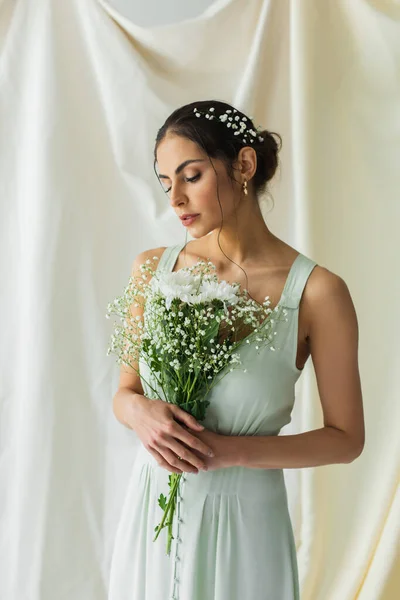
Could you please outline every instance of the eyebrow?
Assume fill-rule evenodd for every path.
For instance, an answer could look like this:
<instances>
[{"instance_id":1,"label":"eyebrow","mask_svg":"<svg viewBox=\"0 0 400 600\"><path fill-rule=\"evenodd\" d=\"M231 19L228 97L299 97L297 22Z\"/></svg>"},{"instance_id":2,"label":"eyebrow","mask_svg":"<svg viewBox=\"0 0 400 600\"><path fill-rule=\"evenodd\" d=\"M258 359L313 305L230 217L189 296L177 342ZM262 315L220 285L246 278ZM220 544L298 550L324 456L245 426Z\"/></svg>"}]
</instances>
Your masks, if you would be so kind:
<instances>
[{"instance_id":1,"label":"eyebrow","mask_svg":"<svg viewBox=\"0 0 400 600\"><path fill-rule=\"evenodd\" d=\"M189 164L199 162L205 162L205 159L188 159L179 165L175 170L175 174L177 175ZM160 178L168 179L170 178L166 175L160 174L157 176Z\"/></svg>"}]
</instances>

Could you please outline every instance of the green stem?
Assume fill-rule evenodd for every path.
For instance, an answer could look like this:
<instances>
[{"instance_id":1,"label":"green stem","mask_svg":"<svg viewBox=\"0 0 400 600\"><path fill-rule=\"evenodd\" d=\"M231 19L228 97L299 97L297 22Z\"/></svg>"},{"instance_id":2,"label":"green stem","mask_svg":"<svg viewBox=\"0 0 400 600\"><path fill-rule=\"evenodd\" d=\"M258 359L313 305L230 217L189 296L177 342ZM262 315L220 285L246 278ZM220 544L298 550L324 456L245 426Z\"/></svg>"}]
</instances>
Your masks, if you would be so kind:
<instances>
[{"instance_id":1,"label":"green stem","mask_svg":"<svg viewBox=\"0 0 400 600\"><path fill-rule=\"evenodd\" d=\"M164 511L162 519L160 523L157 527L157 532L153 540L156 541L162 529L166 526L165 522L170 511L171 515L170 525L172 522L174 511L176 499L176 493L179 482L182 474L174 474L177 475L171 489L167 505ZM168 548L170 548L170 539L168 539ZM169 531L172 538L172 532L171 527Z\"/></svg>"},{"instance_id":2,"label":"green stem","mask_svg":"<svg viewBox=\"0 0 400 600\"><path fill-rule=\"evenodd\" d=\"M195 384L197 380L197 377L199 376L196 375L190 388L188 394L188 399L190 399L190 396Z\"/></svg>"}]
</instances>

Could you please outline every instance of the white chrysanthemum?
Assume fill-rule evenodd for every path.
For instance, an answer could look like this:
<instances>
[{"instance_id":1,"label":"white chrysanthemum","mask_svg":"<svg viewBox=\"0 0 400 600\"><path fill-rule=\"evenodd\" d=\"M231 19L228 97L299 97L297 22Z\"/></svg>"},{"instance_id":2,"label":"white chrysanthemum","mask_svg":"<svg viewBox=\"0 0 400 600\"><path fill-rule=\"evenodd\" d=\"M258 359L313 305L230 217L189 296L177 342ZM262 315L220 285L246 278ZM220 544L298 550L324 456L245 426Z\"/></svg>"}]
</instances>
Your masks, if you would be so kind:
<instances>
[{"instance_id":1,"label":"white chrysanthemum","mask_svg":"<svg viewBox=\"0 0 400 600\"><path fill-rule=\"evenodd\" d=\"M174 298L182 298L187 295L192 295L196 290L198 285L199 277L183 270L176 272L163 272L157 277L153 277L150 284L154 292L159 294L165 297L166 307L169 309Z\"/></svg>"},{"instance_id":2,"label":"white chrysanthemum","mask_svg":"<svg viewBox=\"0 0 400 600\"><path fill-rule=\"evenodd\" d=\"M240 301L237 293L240 287L239 284L230 284L225 281L219 282L217 279L203 278L183 269L176 272L162 272L159 277L153 277L150 284L154 293L159 294L165 298L166 306L169 309L174 298L178 298L182 301L191 305L202 303L211 303L214 299L222 300L225 304L234 305Z\"/></svg>"},{"instance_id":3,"label":"white chrysanthemum","mask_svg":"<svg viewBox=\"0 0 400 600\"><path fill-rule=\"evenodd\" d=\"M224 280L220 282L207 280L202 282L200 290L201 293L205 299L204 301L208 301L214 299L218 299L233 305L237 304L239 300L237 293L239 290L239 284L230 284Z\"/></svg>"}]
</instances>

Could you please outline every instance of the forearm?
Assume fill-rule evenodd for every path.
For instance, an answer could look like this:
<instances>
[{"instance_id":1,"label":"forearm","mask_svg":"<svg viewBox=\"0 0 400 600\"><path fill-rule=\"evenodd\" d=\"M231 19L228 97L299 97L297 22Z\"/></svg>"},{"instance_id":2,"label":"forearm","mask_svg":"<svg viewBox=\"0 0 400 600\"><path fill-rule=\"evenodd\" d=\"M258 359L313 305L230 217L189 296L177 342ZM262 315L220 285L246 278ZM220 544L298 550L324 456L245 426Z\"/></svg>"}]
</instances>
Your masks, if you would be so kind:
<instances>
[{"instance_id":1,"label":"forearm","mask_svg":"<svg viewBox=\"0 0 400 600\"><path fill-rule=\"evenodd\" d=\"M119 388L113 398L113 412L119 422L131 430L129 423L132 423L136 411L143 403L147 402L147 398L129 388Z\"/></svg>"},{"instance_id":2,"label":"forearm","mask_svg":"<svg viewBox=\"0 0 400 600\"><path fill-rule=\"evenodd\" d=\"M342 431L328 426L322 428L294 435L255 436L224 436L224 452L230 454L232 466L242 466L261 469L296 468L312 467L337 463L350 463L361 453L361 449L357 448L349 435Z\"/></svg>"}]
</instances>

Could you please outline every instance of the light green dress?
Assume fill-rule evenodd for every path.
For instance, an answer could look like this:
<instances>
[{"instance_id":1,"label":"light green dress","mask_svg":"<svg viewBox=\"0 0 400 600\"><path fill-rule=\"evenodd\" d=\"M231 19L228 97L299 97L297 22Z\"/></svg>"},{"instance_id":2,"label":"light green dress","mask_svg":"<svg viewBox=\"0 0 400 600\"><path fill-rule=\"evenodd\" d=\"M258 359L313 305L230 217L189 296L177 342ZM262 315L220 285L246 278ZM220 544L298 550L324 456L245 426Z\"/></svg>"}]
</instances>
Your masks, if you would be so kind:
<instances>
[{"instance_id":1,"label":"light green dress","mask_svg":"<svg viewBox=\"0 0 400 600\"><path fill-rule=\"evenodd\" d=\"M160 493L169 494L168 479L170 472L160 466L141 443L133 468L116 536L110 575L109 600L299 600L299 587L296 552L284 478L283 469L258 469L237 466L205 472L183 474L176 508L171 555L166 554L166 529L162 530L157 540L153 543L154 528L160 522L162 511L157 502ZM275 352L266 347L256 351L254 341L242 344L238 349L242 363L215 385L207 397L210 401L204 423L206 428L224 435L278 435L282 427L290 422L295 396L294 387L302 371L296 367L299 302L308 277L316 263L301 253L294 260L278 304L287 308L287 321L279 321L274 345L278 348ZM184 244L167 247L162 255L157 268L171 271ZM148 380L149 372L143 361L140 366L142 376ZM150 391L142 380L145 395Z\"/></svg>"}]
</instances>

